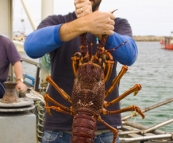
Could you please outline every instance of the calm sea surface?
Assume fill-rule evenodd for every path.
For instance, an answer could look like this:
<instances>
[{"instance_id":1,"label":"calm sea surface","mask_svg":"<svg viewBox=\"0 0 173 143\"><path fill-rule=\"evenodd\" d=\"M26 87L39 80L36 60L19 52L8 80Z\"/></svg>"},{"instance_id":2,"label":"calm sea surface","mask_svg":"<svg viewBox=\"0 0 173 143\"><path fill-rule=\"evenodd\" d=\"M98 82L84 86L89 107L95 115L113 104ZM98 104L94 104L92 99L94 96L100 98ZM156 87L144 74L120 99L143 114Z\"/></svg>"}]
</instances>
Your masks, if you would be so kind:
<instances>
[{"instance_id":1,"label":"calm sea surface","mask_svg":"<svg viewBox=\"0 0 173 143\"><path fill-rule=\"evenodd\" d=\"M126 74L122 77L120 85L120 94L121 94L138 83L142 85L142 89L136 96L130 95L121 101L121 107L129 106L133 104L138 106L142 109L164 101L170 98L173 98L173 51L165 50L160 47L159 42L137 42L139 53L137 61L131 66L129 68ZM173 103L169 103L165 105L147 112L145 112L146 118L142 120L140 116L134 117L129 121L140 123L149 127L153 126L173 118ZM24 68L24 73L34 76L35 74L35 70L34 66L30 66L26 64L23 64ZM172 123L158 129L168 132L173 132L173 123ZM129 115L132 113L131 112L121 114L124 116ZM118 66L118 71L120 71L122 66L120 63ZM20 53L23 57L28 58L24 53ZM37 62L39 60L33 60Z\"/></svg>"}]
</instances>

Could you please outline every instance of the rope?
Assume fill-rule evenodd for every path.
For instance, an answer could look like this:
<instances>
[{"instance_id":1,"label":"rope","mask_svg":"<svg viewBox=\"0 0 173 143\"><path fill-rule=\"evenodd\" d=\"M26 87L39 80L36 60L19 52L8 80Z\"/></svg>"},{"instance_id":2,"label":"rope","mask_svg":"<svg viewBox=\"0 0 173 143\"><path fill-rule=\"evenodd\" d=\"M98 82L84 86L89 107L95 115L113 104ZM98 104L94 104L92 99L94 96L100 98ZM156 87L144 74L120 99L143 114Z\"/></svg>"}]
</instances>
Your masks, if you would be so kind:
<instances>
[{"instance_id":1,"label":"rope","mask_svg":"<svg viewBox=\"0 0 173 143\"><path fill-rule=\"evenodd\" d=\"M39 100L38 100L36 101L35 102L35 111L37 122L37 131L38 143L41 143L42 141L44 130L44 120L45 110L44 106L45 106L43 102Z\"/></svg>"}]
</instances>

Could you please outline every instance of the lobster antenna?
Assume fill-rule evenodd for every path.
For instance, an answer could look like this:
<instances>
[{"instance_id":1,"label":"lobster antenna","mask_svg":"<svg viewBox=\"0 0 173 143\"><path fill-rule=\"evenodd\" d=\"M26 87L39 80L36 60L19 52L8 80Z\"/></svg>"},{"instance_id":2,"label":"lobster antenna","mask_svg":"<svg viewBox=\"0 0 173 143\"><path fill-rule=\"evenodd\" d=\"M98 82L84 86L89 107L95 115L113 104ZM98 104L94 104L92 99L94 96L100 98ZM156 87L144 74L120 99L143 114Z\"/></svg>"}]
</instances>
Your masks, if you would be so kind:
<instances>
[{"instance_id":1,"label":"lobster antenna","mask_svg":"<svg viewBox=\"0 0 173 143\"><path fill-rule=\"evenodd\" d=\"M94 43L90 42L90 54L89 52L90 59L91 61L92 54L93 44Z\"/></svg>"},{"instance_id":2,"label":"lobster antenna","mask_svg":"<svg viewBox=\"0 0 173 143\"><path fill-rule=\"evenodd\" d=\"M116 9L111 12L112 13L113 13L119 9Z\"/></svg>"},{"instance_id":3,"label":"lobster antenna","mask_svg":"<svg viewBox=\"0 0 173 143\"><path fill-rule=\"evenodd\" d=\"M115 51L120 47L127 43L129 41L126 41L120 44L120 45L115 48L108 50L106 50L110 52L111 51Z\"/></svg>"}]
</instances>

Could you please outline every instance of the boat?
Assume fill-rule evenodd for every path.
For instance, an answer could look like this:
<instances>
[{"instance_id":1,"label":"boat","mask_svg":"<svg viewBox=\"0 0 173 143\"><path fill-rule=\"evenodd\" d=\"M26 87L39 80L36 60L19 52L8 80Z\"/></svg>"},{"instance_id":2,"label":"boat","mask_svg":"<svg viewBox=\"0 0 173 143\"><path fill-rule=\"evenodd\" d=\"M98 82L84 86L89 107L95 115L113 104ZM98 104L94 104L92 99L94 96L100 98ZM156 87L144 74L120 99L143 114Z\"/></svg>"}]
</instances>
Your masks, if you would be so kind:
<instances>
[{"instance_id":1,"label":"boat","mask_svg":"<svg viewBox=\"0 0 173 143\"><path fill-rule=\"evenodd\" d=\"M172 31L170 36L166 36L164 39L160 40L161 47L164 49L169 50L173 50L173 31Z\"/></svg>"},{"instance_id":2,"label":"boat","mask_svg":"<svg viewBox=\"0 0 173 143\"><path fill-rule=\"evenodd\" d=\"M36 143L41 143L43 135L44 119L45 107L44 95L46 91L48 84L45 82L43 82L48 74L41 66L39 62L36 62L22 57L23 62L35 67L36 69L34 78L29 75L24 74L24 81L29 87L28 91L23 95L22 93L20 96L21 101L17 105L11 104L0 103L0 122L1 130L0 138L2 143L12 143L10 142L21 143L27 142ZM132 143L173 143L173 137L172 139L173 132L166 132L158 129L169 124L173 123L173 119L172 118L160 123L150 127L140 124L131 121L130 119L137 117L139 115L134 112L126 116L122 117L122 128L118 130L120 138L120 142L123 143L129 142ZM13 13L12 14L13 6L13 0L9 0L5 1L1 0L0 3L0 10L2 6L7 6L0 15L2 20L1 19L0 32L8 36L14 43L18 47L23 48L23 40L21 41L13 39L12 33L13 33L12 29ZM53 13L53 0L42 0L42 11L44 15L41 17L43 18L52 13ZM169 103L173 102L173 98L169 98L168 100L162 101L150 106L143 109L142 110L144 113L163 106ZM32 15L30 10L25 0L20 0L23 6L34 31L36 28ZM9 75L9 81L13 82L15 78L13 75L13 69L11 68ZM21 100L24 98L26 100Z\"/></svg>"}]
</instances>

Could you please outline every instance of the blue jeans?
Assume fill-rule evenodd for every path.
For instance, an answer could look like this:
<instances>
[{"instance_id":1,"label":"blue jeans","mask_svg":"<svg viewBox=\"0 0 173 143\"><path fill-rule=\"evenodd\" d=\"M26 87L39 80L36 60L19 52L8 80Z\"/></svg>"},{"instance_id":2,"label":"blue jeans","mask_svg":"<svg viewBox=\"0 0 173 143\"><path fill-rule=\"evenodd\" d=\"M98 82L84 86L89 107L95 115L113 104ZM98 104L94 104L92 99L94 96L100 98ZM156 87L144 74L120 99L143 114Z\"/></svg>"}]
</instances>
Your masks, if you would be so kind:
<instances>
[{"instance_id":1,"label":"blue jeans","mask_svg":"<svg viewBox=\"0 0 173 143\"><path fill-rule=\"evenodd\" d=\"M71 143L71 134L64 132L60 131L58 132L48 131L44 131L44 135L42 141L42 143ZM112 143L113 137L113 133L111 132L108 132L104 133L100 134L102 135L97 135L94 139L94 143ZM120 143L119 139L119 135L116 139L116 143Z\"/></svg>"},{"instance_id":2,"label":"blue jeans","mask_svg":"<svg viewBox=\"0 0 173 143\"><path fill-rule=\"evenodd\" d=\"M0 82L0 98L2 98L5 93L5 88L3 82Z\"/></svg>"}]
</instances>

